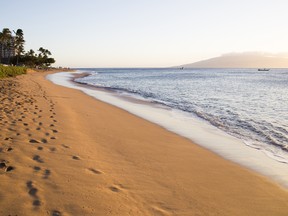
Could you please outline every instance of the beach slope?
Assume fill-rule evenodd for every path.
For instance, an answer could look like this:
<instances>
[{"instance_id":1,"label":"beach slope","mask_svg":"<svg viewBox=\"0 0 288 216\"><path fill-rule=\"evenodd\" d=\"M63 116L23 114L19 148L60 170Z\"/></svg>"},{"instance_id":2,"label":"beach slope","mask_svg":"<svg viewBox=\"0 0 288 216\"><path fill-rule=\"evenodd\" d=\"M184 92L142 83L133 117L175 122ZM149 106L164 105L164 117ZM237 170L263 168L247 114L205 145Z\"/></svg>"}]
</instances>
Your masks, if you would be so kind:
<instances>
[{"instance_id":1,"label":"beach slope","mask_svg":"<svg viewBox=\"0 0 288 216\"><path fill-rule=\"evenodd\" d=\"M32 73L12 79L0 80L1 91L0 100L1 117L0 150L0 215L169 215L235 215L288 215L288 194L286 190L267 179L194 144L190 141L120 109L96 100L77 90L55 85L44 78L47 73Z\"/></svg>"}]
</instances>

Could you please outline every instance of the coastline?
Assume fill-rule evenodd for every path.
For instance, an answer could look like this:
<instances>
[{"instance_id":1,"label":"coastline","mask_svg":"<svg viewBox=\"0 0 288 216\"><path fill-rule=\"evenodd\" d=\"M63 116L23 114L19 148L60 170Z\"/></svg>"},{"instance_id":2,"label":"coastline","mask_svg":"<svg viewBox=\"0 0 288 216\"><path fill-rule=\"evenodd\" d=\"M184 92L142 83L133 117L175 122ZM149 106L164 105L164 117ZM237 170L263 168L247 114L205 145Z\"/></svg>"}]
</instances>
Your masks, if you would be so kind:
<instances>
[{"instance_id":1,"label":"coastline","mask_svg":"<svg viewBox=\"0 0 288 216\"><path fill-rule=\"evenodd\" d=\"M5 126L1 133L1 137L6 147L12 146L13 152L1 150L1 158L15 168L10 172L1 172L0 213L4 215L12 214L37 215L41 214L56 215L207 215L288 215L288 192L271 181L234 163L230 162L182 137L168 131L159 126L144 120L121 109L94 99L77 90L56 85L45 79L46 73L33 73L15 78L24 94L19 98L31 97L31 101L24 102L14 108L18 111L7 116ZM19 122L21 116L25 117Z\"/></svg>"},{"instance_id":2,"label":"coastline","mask_svg":"<svg viewBox=\"0 0 288 216\"><path fill-rule=\"evenodd\" d=\"M75 78L85 76L88 74L81 71L77 71L77 73L60 73L51 75L47 78L54 83L63 86L79 90L96 99L112 105L124 110L143 119L156 124L166 129L183 137L187 138L201 146L219 155L225 159L231 161L267 177L272 180L278 183L286 189L288 188L288 167L286 163L283 163L277 160L272 156L260 150L251 147L242 140L230 135L200 119L194 117L184 112L166 107L161 104L153 103L142 98L137 98L132 95L128 95L116 92L115 90L74 82Z\"/></svg>"}]
</instances>

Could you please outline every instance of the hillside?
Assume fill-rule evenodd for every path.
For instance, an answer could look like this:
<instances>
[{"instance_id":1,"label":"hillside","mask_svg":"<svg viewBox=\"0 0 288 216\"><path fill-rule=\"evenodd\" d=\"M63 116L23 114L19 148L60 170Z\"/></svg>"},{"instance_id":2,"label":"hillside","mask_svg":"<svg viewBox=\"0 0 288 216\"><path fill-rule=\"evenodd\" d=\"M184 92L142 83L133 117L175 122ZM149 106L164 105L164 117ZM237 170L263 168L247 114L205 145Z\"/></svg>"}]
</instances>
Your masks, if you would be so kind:
<instances>
[{"instance_id":1,"label":"hillside","mask_svg":"<svg viewBox=\"0 0 288 216\"><path fill-rule=\"evenodd\" d=\"M288 58L270 55L259 54L255 53L251 54L247 54L243 53L245 54L230 54L224 55L217 57L188 64L182 65L178 66L180 67L189 68L288 68Z\"/></svg>"}]
</instances>

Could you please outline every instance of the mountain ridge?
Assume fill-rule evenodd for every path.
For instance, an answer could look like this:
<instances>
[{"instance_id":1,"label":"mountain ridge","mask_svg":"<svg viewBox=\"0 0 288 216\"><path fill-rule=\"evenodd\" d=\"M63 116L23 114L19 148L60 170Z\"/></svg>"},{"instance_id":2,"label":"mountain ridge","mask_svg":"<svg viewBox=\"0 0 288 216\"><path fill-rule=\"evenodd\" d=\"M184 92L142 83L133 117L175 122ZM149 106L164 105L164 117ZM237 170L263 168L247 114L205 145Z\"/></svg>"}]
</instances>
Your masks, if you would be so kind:
<instances>
[{"instance_id":1,"label":"mountain ridge","mask_svg":"<svg viewBox=\"0 0 288 216\"><path fill-rule=\"evenodd\" d=\"M285 56L280 56L268 54L257 54L254 53L250 54L228 54L208 59L188 64L181 65L176 67L185 68L288 68L288 58L284 57Z\"/></svg>"}]
</instances>

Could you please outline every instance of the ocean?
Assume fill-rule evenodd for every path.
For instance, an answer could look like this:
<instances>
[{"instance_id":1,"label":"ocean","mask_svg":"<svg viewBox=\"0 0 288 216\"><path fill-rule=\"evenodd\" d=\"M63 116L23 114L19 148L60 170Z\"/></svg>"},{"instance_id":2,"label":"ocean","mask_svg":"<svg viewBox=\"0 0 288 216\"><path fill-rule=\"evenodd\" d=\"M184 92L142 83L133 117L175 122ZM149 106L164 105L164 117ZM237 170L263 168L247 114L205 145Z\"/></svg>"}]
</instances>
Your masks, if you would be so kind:
<instances>
[{"instance_id":1,"label":"ocean","mask_svg":"<svg viewBox=\"0 0 288 216\"><path fill-rule=\"evenodd\" d=\"M288 167L288 69L272 69L268 71L259 71L255 69L175 69L171 68L165 69L117 69L83 68L78 69L79 73L89 73L87 77L77 78L76 82L85 85L77 86L71 83L67 85L82 89L86 86L95 87L95 97L127 110L148 120L159 124L172 131L185 136L201 144L219 154L233 161L249 166L254 163L251 167L260 172L266 169L265 174L279 177L281 181L288 183L288 175L280 176L282 171ZM279 173L273 173L272 168L263 164L263 160L277 170L275 163L279 166ZM222 140L212 136L216 134L224 134L230 139ZM50 77L51 81L57 82L55 78ZM65 76L67 81L67 75L62 74L62 81ZM261 158L257 162L255 158ZM263 159L263 156L270 159ZM167 116L162 116L166 112ZM201 131L197 130L201 127ZM231 156L230 152L234 152Z\"/></svg>"}]
</instances>

